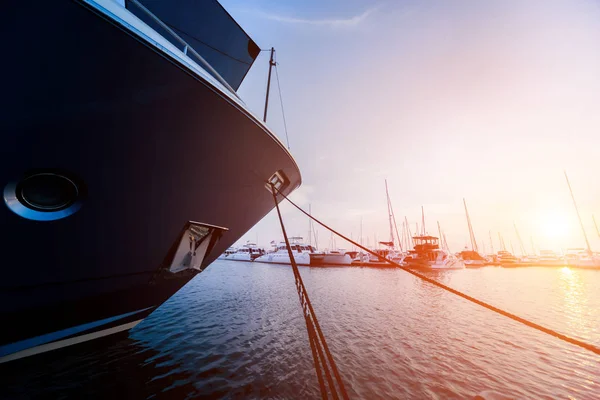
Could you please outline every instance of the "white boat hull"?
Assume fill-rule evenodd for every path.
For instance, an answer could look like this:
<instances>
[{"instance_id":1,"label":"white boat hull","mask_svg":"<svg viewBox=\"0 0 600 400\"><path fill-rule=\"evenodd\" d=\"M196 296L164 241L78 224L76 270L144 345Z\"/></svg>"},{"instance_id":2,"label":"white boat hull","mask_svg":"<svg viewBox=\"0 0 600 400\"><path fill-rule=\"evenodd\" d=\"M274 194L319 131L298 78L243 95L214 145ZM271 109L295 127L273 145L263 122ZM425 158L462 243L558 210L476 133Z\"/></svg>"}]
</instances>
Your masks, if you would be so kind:
<instances>
[{"instance_id":1,"label":"white boat hull","mask_svg":"<svg viewBox=\"0 0 600 400\"><path fill-rule=\"evenodd\" d=\"M227 260L238 261L252 261L252 258L250 254L243 254L233 253L235 254L231 254L226 257Z\"/></svg>"},{"instance_id":2,"label":"white boat hull","mask_svg":"<svg viewBox=\"0 0 600 400\"><path fill-rule=\"evenodd\" d=\"M482 267L486 265L486 261L484 260L463 260L464 266L467 268L471 268Z\"/></svg>"},{"instance_id":3,"label":"white boat hull","mask_svg":"<svg viewBox=\"0 0 600 400\"><path fill-rule=\"evenodd\" d=\"M255 259L255 262L268 263L282 264L286 264L291 265L289 254L282 252L277 252L275 253L269 253L259 257ZM294 259L297 265L310 265L310 253L293 253Z\"/></svg>"}]
</instances>

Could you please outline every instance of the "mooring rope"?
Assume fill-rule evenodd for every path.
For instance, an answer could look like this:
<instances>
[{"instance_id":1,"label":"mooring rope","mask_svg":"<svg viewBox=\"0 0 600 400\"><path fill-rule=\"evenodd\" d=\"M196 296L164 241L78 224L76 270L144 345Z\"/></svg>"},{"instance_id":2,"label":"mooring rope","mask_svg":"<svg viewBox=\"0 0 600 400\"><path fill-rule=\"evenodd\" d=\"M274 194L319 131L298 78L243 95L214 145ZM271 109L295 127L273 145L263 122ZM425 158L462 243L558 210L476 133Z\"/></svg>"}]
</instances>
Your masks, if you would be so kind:
<instances>
[{"instance_id":1,"label":"mooring rope","mask_svg":"<svg viewBox=\"0 0 600 400\"><path fill-rule=\"evenodd\" d=\"M272 193L275 204L293 272L302 310L306 325L314 363L321 392L322 398L327 399L327 391L322 372L324 372L333 399L338 400L339 398L335 384L336 382L342 399L347 400L348 396L342 380L334 360L328 347L324 336L319 324L294 258L293 254L285 228L277 200L275 187L271 182ZM336 379L334 383L331 371Z\"/></svg>"},{"instance_id":2,"label":"mooring rope","mask_svg":"<svg viewBox=\"0 0 600 400\"><path fill-rule=\"evenodd\" d=\"M520 323L574 345L581 347L594 353L600 355L600 347L582 341L545 327L494 306L450 287L410 269L400 265L394 261L386 259L380 255L365 247L355 242L351 239L333 229L310 214L297 205L280 191L273 187L280 195L301 212L323 227L357 247L376 257L393 265L425 281L483 307Z\"/></svg>"}]
</instances>

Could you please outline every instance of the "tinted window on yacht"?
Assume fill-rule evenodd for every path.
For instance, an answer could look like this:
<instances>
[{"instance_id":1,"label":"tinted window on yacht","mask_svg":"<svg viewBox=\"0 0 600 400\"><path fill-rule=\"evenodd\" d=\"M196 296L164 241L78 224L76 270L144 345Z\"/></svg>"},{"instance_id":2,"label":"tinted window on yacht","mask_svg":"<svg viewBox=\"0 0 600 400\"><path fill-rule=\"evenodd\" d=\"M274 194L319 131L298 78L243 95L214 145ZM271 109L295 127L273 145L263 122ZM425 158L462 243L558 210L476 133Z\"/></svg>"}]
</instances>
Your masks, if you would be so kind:
<instances>
[{"instance_id":1,"label":"tinted window on yacht","mask_svg":"<svg viewBox=\"0 0 600 400\"><path fill-rule=\"evenodd\" d=\"M207 61L229 84L233 89L237 90L255 59L261 50L221 5L215 0L179 0L175 3L171 0L137 0L185 41ZM183 50L182 44L129 0L126 1L126 8L154 29L177 47ZM188 52L188 56L194 58L193 54Z\"/></svg>"}]
</instances>

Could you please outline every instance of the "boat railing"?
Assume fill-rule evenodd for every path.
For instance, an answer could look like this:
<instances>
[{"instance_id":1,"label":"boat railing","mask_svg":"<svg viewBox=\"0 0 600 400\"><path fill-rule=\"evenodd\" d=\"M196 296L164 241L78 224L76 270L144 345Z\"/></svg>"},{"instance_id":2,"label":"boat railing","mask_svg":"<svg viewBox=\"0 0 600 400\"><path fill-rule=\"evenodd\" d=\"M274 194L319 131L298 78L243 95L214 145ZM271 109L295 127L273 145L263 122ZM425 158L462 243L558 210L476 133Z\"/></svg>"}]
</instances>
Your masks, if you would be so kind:
<instances>
[{"instance_id":1,"label":"boat railing","mask_svg":"<svg viewBox=\"0 0 600 400\"><path fill-rule=\"evenodd\" d=\"M236 92L227 82L200 54L175 32L165 23L144 6L136 0L128 0L129 3L134 5L167 32L182 46L181 51L190 58L198 62L216 79L239 100L241 99ZM194 56L193 59L190 55Z\"/></svg>"}]
</instances>

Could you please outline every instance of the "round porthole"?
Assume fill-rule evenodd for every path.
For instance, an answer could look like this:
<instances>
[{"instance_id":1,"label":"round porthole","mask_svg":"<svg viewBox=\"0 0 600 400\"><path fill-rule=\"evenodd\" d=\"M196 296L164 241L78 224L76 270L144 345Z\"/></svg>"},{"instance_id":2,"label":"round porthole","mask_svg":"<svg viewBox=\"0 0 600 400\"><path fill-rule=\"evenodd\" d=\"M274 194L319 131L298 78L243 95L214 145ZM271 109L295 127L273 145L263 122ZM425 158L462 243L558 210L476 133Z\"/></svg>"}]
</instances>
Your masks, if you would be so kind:
<instances>
[{"instance_id":1,"label":"round porthole","mask_svg":"<svg viewBox=\"0 0 600 400\"><path fill-rule=\"evenodd\" d=\"M54 170L45 170L27 173L20 181L8 183L4 190L4 200L9 209L22 217L33 220L48 221L65 218L80 209L86 193L85 186L82 181L71 174Z\"/></svg>"}]
</instances>

